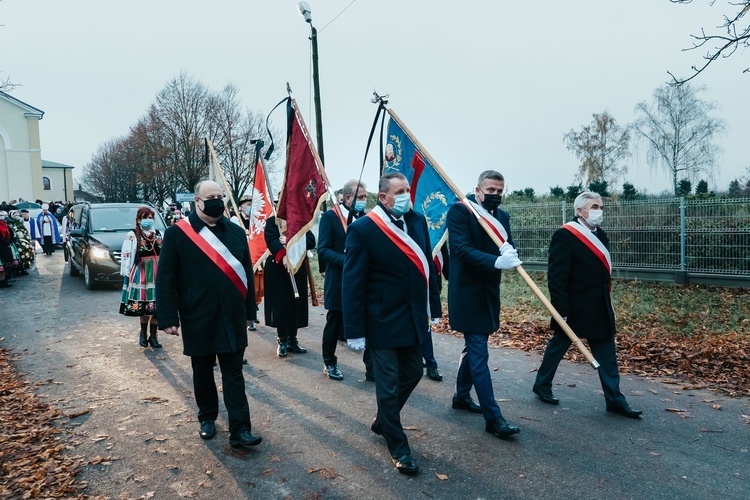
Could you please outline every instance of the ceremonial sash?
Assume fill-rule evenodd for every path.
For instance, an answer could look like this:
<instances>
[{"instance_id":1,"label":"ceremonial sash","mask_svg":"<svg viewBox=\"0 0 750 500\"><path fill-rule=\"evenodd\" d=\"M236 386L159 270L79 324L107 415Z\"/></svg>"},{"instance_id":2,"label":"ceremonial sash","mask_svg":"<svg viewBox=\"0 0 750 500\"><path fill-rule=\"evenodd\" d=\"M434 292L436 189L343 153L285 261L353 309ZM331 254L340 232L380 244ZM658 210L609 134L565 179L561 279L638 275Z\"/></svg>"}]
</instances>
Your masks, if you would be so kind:
<instances>
[{"instance_id":1,"label":"ceremonial sash","mask_svg":"<svg viewBox=\"0 0 750 500\"><path fill-rule=\"evenodd\" d=\"M611 273L611 260L610 253L604 245L591 231L584 227L579 223L571 221L561 227L569 231L581 241L587 248L593 252L596 257L600 260L610 275Z\"/></svg>"},{"instance_id":2,"label":"ceremonial sash","mask_svg":"<svg viewBox=\"0 0 750 500\"><path fill-rule=\"evenodd\" d=\"M439 250L438 253L434 256L433 260L435 264L437 273L439 275L442 273L444 264L444 260L441 252Z\"/></svg>"},{"instance_id":3,"label":"ceremonial sash","mask_svg":"<svg viewBox=\"0 0 750 500\"><path fill-rule=\"evenodd\" d=\"M507 232L500 222L481 205L465 198L466 199L460 200L471 210L472 206L478 214L490 227L495 235L504 243L508 240Z\"/></svg>"},{"instance_id":4,"label":"ceremonial sash","mask_svg":"<svg viewBox=\"0 0 750 500\"><path fill-rule=\"evenodd\" d=\"M241 263L217 237L205 225L198 234L186 218L175 223L191 240L232 282L240 292L245 299L247 295L247 278L245 270Z\"/></svg>"},{"instance_id":5,"label":"ceremonial sash","mask_svg":"<svg viewBox=\"0 0 750 500\"><path fill-rule=\"evenodd\" d=\"M429 271L428 262L422 250L416 242L405 232L396 226L385 213L381 207L377 206L365 216L370 217L373 221L382 231L407 257L412 262L422 275L429 289Z\"/></svg>"}]
</instances>

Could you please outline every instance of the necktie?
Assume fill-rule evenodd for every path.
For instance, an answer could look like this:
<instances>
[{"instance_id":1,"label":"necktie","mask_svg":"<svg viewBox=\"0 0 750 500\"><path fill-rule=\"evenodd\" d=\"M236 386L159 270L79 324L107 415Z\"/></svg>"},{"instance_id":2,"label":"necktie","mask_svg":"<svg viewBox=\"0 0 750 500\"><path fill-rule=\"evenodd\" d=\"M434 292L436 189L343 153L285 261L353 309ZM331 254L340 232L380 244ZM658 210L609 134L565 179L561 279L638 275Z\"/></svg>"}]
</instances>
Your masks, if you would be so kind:
<instances>
[{"instance_id":1,"label":"necktie","mask_svg":"<svg viewBox=\"0 0 750 500\"><path fill-rule=\"evenodd\" d=\"M394 224L401 230L403 231L404 229L404 222L405 221L396 219L392 221L394 222Z\"/></svg>"}]
</instances>

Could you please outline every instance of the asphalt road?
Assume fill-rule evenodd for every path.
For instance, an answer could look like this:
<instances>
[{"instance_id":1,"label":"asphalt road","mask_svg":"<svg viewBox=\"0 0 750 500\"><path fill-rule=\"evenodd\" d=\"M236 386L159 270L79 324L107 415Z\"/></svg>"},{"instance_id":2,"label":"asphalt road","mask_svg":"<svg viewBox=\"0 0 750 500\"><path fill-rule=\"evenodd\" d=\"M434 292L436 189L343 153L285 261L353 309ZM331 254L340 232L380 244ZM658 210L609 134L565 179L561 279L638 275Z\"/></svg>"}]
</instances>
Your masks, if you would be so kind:
<instances>
[{"instance_id":1,"label":"asphalt road","mask_svg":"<svg viewBox=\"0 0 750 500\"><path fill-rule=\"evenodd\" d=\"M263 326L250 335L245 373L254 431L265 439L260 446L240 453L229 447L223 403L214 440L199 440L189 361L182 353L181 339L162 335L163 350L141 349L137 343L138 320L118 315L118 289L86 291L82 279L69 277L60 251L49 257L40 256L39 269L0 294L0 343L20 354L15 366L39 385L37 392L68 415L90 409L89 413L60 423L68 432L71 454L103 463L87 466L79 478L88 484L87 494L119 498L409 498L479 499L484 498L750 498L750 401L746 398L730 398L720 392L686 389L679 384L625 375L621 385L632 406L644 410L644 417L637 421L606 413L596 372L586 365L562 362L554 389L562 404L556 407L540 403L530 391L540 356L510 349L491 349L490 360L495 390L506 418L523 429L514 439L500 440L485 432L482 416L450 409L461 339L435 334L435 352L445 379L442 383L423 378L401 415L421 472L411 478L395 472L383 440L368 429L375 412L374 384L365 380L361 356L339 343L339 365L346 379L338 383L323 376L320 343L325 310L311 307L311 326L299 333L300 341L310 352L281 359L275 356L275 333Z\"/></svg>"}]
</instances>

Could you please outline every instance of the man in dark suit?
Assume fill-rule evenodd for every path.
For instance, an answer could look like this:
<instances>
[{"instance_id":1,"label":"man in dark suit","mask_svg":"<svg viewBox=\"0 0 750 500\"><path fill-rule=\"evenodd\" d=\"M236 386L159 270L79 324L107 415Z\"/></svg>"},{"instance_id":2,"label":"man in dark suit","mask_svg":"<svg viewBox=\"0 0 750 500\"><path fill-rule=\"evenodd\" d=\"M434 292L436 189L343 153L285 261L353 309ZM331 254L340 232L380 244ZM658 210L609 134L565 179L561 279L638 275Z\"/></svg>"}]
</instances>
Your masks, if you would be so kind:
<instances>
[{"instance_id":1,"label":"man in dark suit","mask_svg":"<svg viewBox=\"0 0 750 500\"><path fill-rule=\"evenodd\" d=\"M209 439L215 436L215 421L218 415L218 396L213 367L217 357L222 378L224 400L228 415L230 446L253 446L261 443L262 437L251 435L251 424L242 368L243 354L247 344L247 323L256 319L255 300L251 260L245 232L224 216L224 195L219 185L212 181L202 181L195 186L196 211L185 219L167 228L164 235L156 281L158 325L166 334L178 335L178 328L182 327L184 354L191 357L195 397L199 410L200 438Z\"/></svg>"},{"instance_id":2,"label":"man in dark suit","mask_svg":"<svg viewBox=\"0 0 750 500\"><path fill-rule=\"evenodd\" d=\"M465 344L460 358L455 392L452 403L452 408L483 414L485 421L485 430L498 437L504 438L520 432L519 428L510 424L503 418L501 410L495 399L488 362L489 354L487 344L489 336L499 329L501 271L515 268L521 264L514 246L511 234L508 213L498 208L504 188L504 178L499 172L488 170L480 174L474 194L467 197L467 203L457 203L449 209L447 220L450 249L450 276L448 288L449 317L451 328L464 334ZM506 243L499 248L478 222L474 213L482 217ZM476 391L479 405L472 400L470 394L472 385Z\"/></svg>"},{"instance_id":3,"label":"man in dark suit","mask_svg":"<svg viewBox=\"0 0 750 500\"><path fill-rule=\"evenodd\" d=\"M598 371L606 403L606 410L631 418L639 418L643 411L631 409L619 388L619 374L616 356L615 335L615 315L611 300L611 259L608 251L609 239L600 226L603 220L603 203L600 194L587 191L579 195L574 202L575 216L573 220L556 231L550 242L548 268L548 287L552 304L578 336L587 340L593 355L600 364ZM571 344L570 340L553 319L551 326L554 332L548 343L532 390L542 402L555 405L560 402L552 393L552 383L557 367Z\"/></svg>"},{"instance_id":4,"label":"man in dark suit","mask_svg":"<svg viewBox=\"0 0 750 500\"><path fill-rule=\"evenodd\" d=\"M323 331L322 346L322 352L324 364L324 372L331 380L343 380L343 376L337 364L336 349L338 339L344 334L342 304L342 273L345 256L344 252L346 239L345 226L364 215L364 211L367 197L366 186L358 180L350 180L343 187L343 203L339 205L341 216L334 210L327 211L321 216L318 234L318 256L320 264L326 268L324 287L324 306L327 311L326 324Z\"/></svg>"},{"instance_id":5,"label":"man in dark suit","mask_svg":"<svg viewBox=\"0 0 750 500\"><path fill-rule=\"evenodd\" d=\"M377 414L371 426L373 432L384 437L395 466L400 473L414 474L420 469L412 457L408 441L401 424L400 411L422 376L422 340L429 332L429 317L441 317L437 274L431 257L430 244L426 220L423 216L411 210L410 187L405 177L398 172L382 176L379 184L378 206L348 227L343 274L343 299L344 329L350 346L356 349L367 345L371 352L376 388Z\"/></svg>"}]
</instances>

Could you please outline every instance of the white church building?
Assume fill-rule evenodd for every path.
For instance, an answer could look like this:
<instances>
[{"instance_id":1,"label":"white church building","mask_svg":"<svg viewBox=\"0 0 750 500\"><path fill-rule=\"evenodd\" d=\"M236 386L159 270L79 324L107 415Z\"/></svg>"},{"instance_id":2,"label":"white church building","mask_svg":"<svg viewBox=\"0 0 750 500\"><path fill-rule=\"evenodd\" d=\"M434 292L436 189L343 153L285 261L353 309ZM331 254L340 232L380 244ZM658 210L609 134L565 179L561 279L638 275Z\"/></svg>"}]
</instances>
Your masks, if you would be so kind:
<instances>
[{"instance_id":1,"label":"white church building","mask_svg":"<svg viewBox=\"0 0 750 500\"><path fill-rule=\"evenodd\" d=\"M0 201L18 200L33 201L39 199L45 201L74 201L72 173L73 166L42 160L39 121L44 117L44 112L0 90Z\"/></svg>"}]
</instances>

